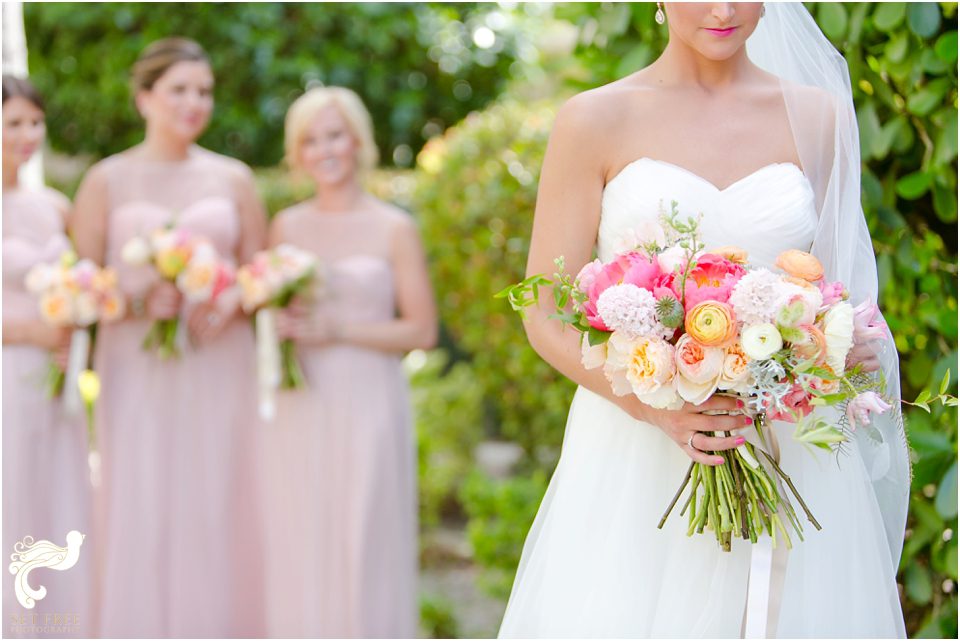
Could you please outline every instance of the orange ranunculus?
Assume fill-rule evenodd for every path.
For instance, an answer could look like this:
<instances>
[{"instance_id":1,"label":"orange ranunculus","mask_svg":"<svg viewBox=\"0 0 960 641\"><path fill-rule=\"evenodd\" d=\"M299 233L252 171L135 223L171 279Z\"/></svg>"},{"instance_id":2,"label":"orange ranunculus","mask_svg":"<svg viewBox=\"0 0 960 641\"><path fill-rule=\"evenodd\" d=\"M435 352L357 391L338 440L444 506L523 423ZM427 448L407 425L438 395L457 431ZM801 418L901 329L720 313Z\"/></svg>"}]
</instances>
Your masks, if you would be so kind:
<instances>
[{"instance_id":1,"label":"orange ranunculus","mask_svg":"<svg viewBox=\"0 0 960 641\"><path fill-rule=\"evenodd\" d=\"M809 282L813 282L821 280L824 275L823 267L819 260L810 253L798 250L792 249L783 252L777 257L776 265L792 276L802 279Z\"/></svg>"},{"instance_id":2,"label":"orange ranunculus","mask_svg":"<svg viewBox=\"0 0 960 641\"><path fill-rule=\"evenodd\" d=\"M730 305L714 301L704 301L693 307L687 314L685 318L685 330L692 338L702 345L709 347L722 347L727 345L736 338L736 326L733 311Z\"/></svg>"},{"instance_id":3,"label":"orange ranunculus","mask_svg":"<svg viewBox=\"0 0 960 641\"><path fill-rule=\"evenodd\" d=\"M748 258L748 252L745 250L736 246L728 245L717 248L707 251L709 253L718 255L734 263L741 265L746 265Z\"/></svg>"}]
</instances>

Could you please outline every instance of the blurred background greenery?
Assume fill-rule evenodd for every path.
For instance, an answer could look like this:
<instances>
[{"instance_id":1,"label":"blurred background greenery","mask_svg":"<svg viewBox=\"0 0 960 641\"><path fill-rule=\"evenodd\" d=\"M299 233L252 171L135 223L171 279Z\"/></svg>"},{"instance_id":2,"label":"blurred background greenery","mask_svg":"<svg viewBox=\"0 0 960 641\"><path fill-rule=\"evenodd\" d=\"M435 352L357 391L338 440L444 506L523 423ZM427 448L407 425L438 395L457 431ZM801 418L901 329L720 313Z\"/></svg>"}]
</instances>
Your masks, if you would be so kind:
<instances>
[{"instance_id":1,"label":"blurred background greenery","mask_svg":"<svg viewBox=\"0 0 960 641\"><path fill-rule=\"evenodd\" d=\"M491 295L523 274L541 160L555 109L571 93L629 74L652 61L665 43L665 29L653 22L653 3L483 4L99 4L80 7L54 3L25 5L30 71L49 104L48 177L70 195L89 162L137 142L142 132L127 89L128 70L139 50L152 39L174 34L194 37L210 51L218 82L215 118L202 143L254 165L270 213L310 195L309 186L292 182L279 167L285 108L303 89L317 83L350 85L364 97L374 117L384 165L369 184L373 192L412 211L421 223L444 323L440 349L407 357L418 421L423 569L422 623L427 636L487 636L495 634L526 534L558 457L572 387L530 350L517 317ZM957 3L807 3L815 18L849 63L859 119L863 162L863 202L879 263L882 305L901 354L904 398L936 385L948 368L957 376ZM912 408L905 411L913 462L913 493L899 580L909 635L917 637L957 637L957 410L935 407L930 414Z\"/></svg>"}]
</instances>

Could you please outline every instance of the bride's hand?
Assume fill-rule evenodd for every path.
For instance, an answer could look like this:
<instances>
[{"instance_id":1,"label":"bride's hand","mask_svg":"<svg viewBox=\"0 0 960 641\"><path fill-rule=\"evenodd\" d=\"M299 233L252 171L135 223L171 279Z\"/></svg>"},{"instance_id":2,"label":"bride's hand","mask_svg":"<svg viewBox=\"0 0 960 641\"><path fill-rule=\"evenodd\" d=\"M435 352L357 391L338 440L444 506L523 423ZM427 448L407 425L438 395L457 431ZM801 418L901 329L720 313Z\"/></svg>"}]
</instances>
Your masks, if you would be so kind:
<instances>
[{"instance_id":1,"label":"bride's hand","mask_svg":"<svg viewBox=\"0 0 960 641\"><path fill-rule=\"evenodd\" d=\"M862 370L869 373L879 370L881 366L877 347L875 343L863 343L854 345L848 354L846 364L848 368L858 364L862 365Z\"/></svg>"},{"instance_id":2,"label":"bride's hand","mask_svg":"<svg viewBox=\"0 0 960 641\"><path fill-rule=\"evenodd\" d=\"M678 410L656 409L644 404L629 394L627 411L635 418L653 424L659 428L670 438L694 461L708 465L718 465L724 462L722 457L707 452L733 449L744 443L744 436L716 437L706 433L721 431L738 431L753 425L752 419L742 414L720 415L707 415L704 411L721 411L736 412L743 409L743 401L726 396L715 395L699 406L688 403Z\"/></svg>"}]
</instances>

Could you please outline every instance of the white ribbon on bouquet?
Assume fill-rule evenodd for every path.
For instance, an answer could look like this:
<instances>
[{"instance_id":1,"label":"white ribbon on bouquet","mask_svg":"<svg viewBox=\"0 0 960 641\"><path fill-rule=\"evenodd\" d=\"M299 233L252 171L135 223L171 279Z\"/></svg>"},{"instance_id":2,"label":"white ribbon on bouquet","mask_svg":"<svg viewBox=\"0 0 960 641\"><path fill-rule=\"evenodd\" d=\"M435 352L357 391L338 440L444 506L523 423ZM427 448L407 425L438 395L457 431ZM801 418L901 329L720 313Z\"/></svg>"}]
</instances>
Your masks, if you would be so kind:
<instances>
[{"instance_id":1,"label":"white ribbon on bouquet","mask_svg":"<svg viewBox=\"0 0 960 641\"><path fill-rule=\"evenodd\" d=\"M64 412L69 418L74 418L80 415L83 408L78 384L80 372L86 367L89 357L91 340L89 330L85 328L73 329L70 344L70 348L64 381L63 398Z\"/></svg>"},{"instance_id":2,"label":"white ribbon on bouquet","mask_svg":"<svg viewBox=\"0 0 960 641\"><path fill-rule=\"evenodd\" d=\"M280 368L280 356L278 338L273 310L269 308L262 308L256 312L255 318L259 405L259 414L261 419L265 421L272 421L276 414L276 391L279 386L281 377Z\"/></svg>"}]
</instances>

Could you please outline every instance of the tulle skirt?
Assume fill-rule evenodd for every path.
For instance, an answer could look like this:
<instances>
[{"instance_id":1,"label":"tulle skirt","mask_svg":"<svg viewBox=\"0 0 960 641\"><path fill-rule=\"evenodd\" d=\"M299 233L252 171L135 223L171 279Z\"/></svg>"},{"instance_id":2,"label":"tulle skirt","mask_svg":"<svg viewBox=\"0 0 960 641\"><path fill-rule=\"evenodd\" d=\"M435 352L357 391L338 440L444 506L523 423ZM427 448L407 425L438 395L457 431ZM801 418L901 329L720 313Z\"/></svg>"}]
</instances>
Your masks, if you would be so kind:
<instances>
[{"instance_id":1,"label":"tulle skirt","mask_svg":"<svg viewBox=\"0 0 960 641\"><path fill-rule=\"evenodd\" d=\"M731 552L721 551L711 533L686 537L686 521L676 509L661 531L656 528L691 460L656 427L635 420L606 400L580 387L570 409L561 458L527 538L499 636L504 637L602 637L739 638L742 634L752 550L750 543L735 539ZM781 446L781 464L823 527L822 532L805 523L803 542L795 541L788 555L780 614L774 629L778 637L903 637L905 633L893 564L870 480L851 442L845 455L810 451L791 439L792 426L775 423Z\"/></svg>"}]
</instances>

